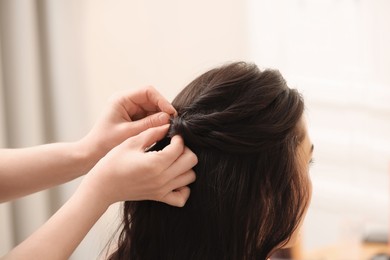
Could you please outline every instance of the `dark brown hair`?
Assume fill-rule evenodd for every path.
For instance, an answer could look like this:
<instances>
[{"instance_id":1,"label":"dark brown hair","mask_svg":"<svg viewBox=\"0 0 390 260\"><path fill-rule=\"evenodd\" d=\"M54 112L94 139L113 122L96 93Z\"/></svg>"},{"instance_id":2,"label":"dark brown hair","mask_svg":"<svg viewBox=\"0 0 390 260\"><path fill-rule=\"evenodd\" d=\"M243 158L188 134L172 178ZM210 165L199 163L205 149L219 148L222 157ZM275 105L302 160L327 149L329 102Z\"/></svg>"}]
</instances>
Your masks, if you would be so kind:
<instances>
[{"instance_id":1,"label":"dark brown hair","mask_svg":"<svg viewBox=\"0 0 390 260\"><path fill-rule=\"evenodd\" d=\"M178 208L154 201L125 202L123 225L116 250L108 259L154 260L159 259L203 259L266 259L273 251L287 242L301 220L308 202L307 181L299 168L297 153L298 144L305 134L298 124L304 109L303 100L297 91L288 87L285 81L278 71L272 70L260 71L256 65L242 62L237 62L211 70L198 77L179 93L173 102L179 114L173 119L168 136L156 144L152 149L159 150L169 143L170 137L177 134L182 136L186 145L198 156L198 164L194 167L197 177L196 182L191 185L191 195L184 208Z\"/></svg>"}]
</instances>

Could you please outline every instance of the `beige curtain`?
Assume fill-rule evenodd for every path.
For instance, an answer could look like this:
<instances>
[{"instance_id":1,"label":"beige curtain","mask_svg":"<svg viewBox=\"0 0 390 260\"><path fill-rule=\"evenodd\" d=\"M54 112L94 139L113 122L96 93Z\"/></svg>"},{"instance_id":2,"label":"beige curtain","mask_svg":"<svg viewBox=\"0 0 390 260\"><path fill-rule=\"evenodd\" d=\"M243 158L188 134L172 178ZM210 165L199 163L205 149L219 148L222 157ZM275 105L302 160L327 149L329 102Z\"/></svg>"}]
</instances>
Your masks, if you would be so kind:
<instances>
[{"instance_id":1,"label":"beige curtain","mask_svg":"<svg viewBox=\"0 0 390 260\"><path fill-rule=\"evenodd\" d=\"M3 135L2 147L21 147L39 144L45 141L45 133L43 117L42 86L42 65L39 53L39 39L36 7L33 1L4 1L0 1L0 24L2 85L1 86L2 123L1 128ZM6 231L1 233L2 254L23 239L45 221L49 213L49 209L47 205L47 192L42 192L17 201L1 205L1 230Z\"/></svg>"},{"instance_id":2,"label":"beige curtain","mask_svg":"<svg viewBox=\"0 0 390 260\"><path fill-rule=\"evenodd\" d=\"M0 0L0 144L2 148L13 148L31 146L49 142L78 140L85 131L85 109L83 105L83 86L81 76L82 72L78 45L80 26L79 10L83 7L75 1L36 1L14 0ZM0 204L0 255L4 254L23 240L46 221L67 199L77 185L77 181L65 186L48 191L40 192L15 201Z\"/></svg>"},{"instance_id":3,"label":"beige curtain","mask_svg":"<svg viewBox=\"0 0 390 260\"><path fill-rule=\"evenodd\" d=\"M12 221L10 211L11 213L11 208L9 203L4 204L0 204L0 255L9 250L12 246L14 238L12 232ZM0 98L1 96L0 105L0 146L3 147L6 145L5 116L4 96L3 89L2 63L0 62ZM0 52L0 60L2 62L1 50ZM1 39L0 41L0 51L1 49Z\"/></svg>"}]
</instances>

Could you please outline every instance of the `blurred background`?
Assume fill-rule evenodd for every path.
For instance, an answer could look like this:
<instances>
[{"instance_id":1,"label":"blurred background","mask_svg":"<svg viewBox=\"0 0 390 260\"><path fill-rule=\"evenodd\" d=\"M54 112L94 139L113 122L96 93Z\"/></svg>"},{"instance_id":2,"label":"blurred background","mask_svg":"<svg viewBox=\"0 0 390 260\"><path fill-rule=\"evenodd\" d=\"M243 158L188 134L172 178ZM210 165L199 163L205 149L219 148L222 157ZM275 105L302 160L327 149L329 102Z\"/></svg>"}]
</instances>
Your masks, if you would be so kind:
<instances>
[{"instance_id":1,"label":"blurred background","mask_svg":"<svg viewBox=\"0 0 390 260\"><path fill-rule=\"evenodd\" d=\"M109 96L118 90L138 88L147 85L153 85L170 100L190 81L205 70L230 61L244 60L256 62L260 68L278 68L285 77L290 87L298 88L304 95L310 134L315 147L315 163L310 171L314 188L312 201L302 232L301 240L293 251L293 259L368 259L362 241L380 242L387 239L389 229L390 143L390 1L384 0L204 0L190 1L168 0L164 1L138 0L0 0L0 144L2 148L23 147L58 141L76 141L85 135L96 120ZM4 254L44 223L71 195L79 184L79 180L16 201L0 204L0 255ZM72 256L74 260L99 258L103 249L118 225L119 207L115 204L98 222ZM379 250L369 248L371 256ZM384 243L380 250L389 250Z\"/></svg>"}]
</instances>

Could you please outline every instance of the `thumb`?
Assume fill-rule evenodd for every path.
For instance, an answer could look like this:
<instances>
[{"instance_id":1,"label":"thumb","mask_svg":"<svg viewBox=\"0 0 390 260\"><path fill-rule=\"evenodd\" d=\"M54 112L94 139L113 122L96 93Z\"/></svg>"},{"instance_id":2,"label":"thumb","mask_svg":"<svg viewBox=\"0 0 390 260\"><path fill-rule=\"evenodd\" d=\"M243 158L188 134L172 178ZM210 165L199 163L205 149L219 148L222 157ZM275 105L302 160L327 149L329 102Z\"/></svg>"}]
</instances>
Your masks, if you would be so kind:
<instances>
[{"instance_id":1,"label":"thumb","mask_svg":"<svg viewBox=\"0 0 390 260\"><path fill-rule=\"evenodd\" d=\"M133 140L130 143L135 146L144 150L149 147L153 144L160 140L164 138L164 137L167 133L169 126L168 124L165 125L148 129L141 133L129 139L129 140Z\"/></svg>"},{"instance_id":2,"label":"thumb","mask_svg":"<svg viewBox=\"0 0 390 260\"><path fill-rule=\"evenodd\" d=\"M159 112L138 120L130 122L131 128L133 133L136 134L140 133L150 128L161 126L169 123L170 115L164 112Z\"/></svg>"}]
</instances>

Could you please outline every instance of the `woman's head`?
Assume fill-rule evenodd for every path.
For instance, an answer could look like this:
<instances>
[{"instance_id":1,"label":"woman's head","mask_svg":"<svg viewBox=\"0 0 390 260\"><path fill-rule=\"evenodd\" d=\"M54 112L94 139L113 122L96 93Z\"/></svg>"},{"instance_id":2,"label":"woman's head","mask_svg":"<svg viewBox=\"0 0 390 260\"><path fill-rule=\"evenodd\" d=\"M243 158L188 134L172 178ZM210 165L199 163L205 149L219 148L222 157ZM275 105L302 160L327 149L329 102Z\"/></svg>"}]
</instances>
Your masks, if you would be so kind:
<instances>
[{"instance_id":1,"label":"woman's head","mask_svg":"<svg viewBox=\"0 0 390 260\"><path fill-rule=\"evenodd\" d=\"M297 91L289 88L279 72L272 70L260 71L255 65L241 62L226 65L209 71L198 77L180 92L172 103L179 113L173 120L167 137L155 145L154 149L162 149L172 136L178 134L182 136L186 145L198 155L198 163L194 169L197 175L197 181L191 185L191 195L184 208L175 208L155 201L126 202L124 209L124 226L119 240L118 249L113 255L113 259L127 256L133 259L265 259L273 250L288 243L294 232L301 223L310 198L310 182L307 173L307 151L311 146L306 133L306 127L302 116L304 108L303 100Z\"/></svg>"}]
</instances>

